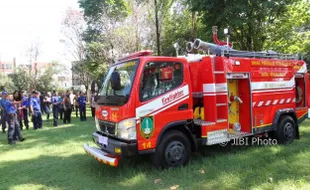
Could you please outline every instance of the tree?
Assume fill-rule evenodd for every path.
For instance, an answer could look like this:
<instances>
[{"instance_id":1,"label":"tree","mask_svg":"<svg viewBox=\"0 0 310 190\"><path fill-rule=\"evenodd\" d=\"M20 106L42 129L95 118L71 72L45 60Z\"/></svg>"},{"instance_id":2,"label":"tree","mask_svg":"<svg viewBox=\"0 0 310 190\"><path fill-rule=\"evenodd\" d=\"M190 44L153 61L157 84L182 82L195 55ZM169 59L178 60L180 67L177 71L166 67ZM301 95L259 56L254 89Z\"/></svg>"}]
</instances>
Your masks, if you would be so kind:
<instances>
[{"instance_id":1,"label":"tree","mask_svg":"<svg viewBox=\"0 0 310 190\"><path fill-rule=\"evenodd\" d=\"M155 19L156 35L156 41L157 49L157 53L158 55L162 54L160 52L160 34L159 29L159 25L158 21L159 22L158 14L159 10L158 12L158 7L157 0L154 0L155 14Z\"/></svg>"},{"instance_id":2,"label":"tree","mask_svg":"<svg viewBox=\"0 0 310 190\"><path fill-rule=\"evenodd\" d=\"M40 56L41 51L40 49L41 43L38 37L37 39L33 40L30 45L28 49L27 48L27 53L29 57L29 62L34 71L34 73L32 73L32 69L29 70L29 75L34 75L32 84L32 88L34 89L36 88L37 76L38 74L37 63L38 65L37 61L39 54Z\"/></svg>"},{"instance_id":3,"label":"tree","mask_svg":"<svg viewBox=\"0 0 310 190\"><path fill-rule=\"evenodd\" d=\"M55 89L56 85L55 87L52 82L53 80L53 75L56 74L56 71L53 66L51 66L43 72L38 78L36 86L36 90L40 91L41 92L46 92L52 90L50 89Z\"/></svg>"},{"instance_id":4,"label":"tree","mask_svg":"<svg viewBox=\"0 0 310 190\"><path fill-rule=\"evenodd\" d=\"M173 46L174 43L178 43L180 47L180 53L186 53L186 43L197 36L194 28L200 26L196 20L196 16L194 14L194 19L192 13L189 9L188 5L182 0L175 0L173 4L169 6L169 10L167 14L166 12L165 19L161 21L163 26L162 29L162 49L163 55L171 56L176 54L176 51ZM194 21L194 26L193 24Z\"/></svg>"},{"instance_id":5,"label":"tree","mask_svg":"<svg viewBox=\"0 0 310 190\"><path fill-rule=\"evenodd\" d=\"M11 78L10 78L2 72L0 72L0 91L4 91L13 92L15 89L14 83L12 82Z\"/></svg>"},{"instance_id":6,"label":"tree","mask_svg":"<svg viewBox=\"0 0 310 190\"><path fill-rule=\"evenodd\" d=\"M90 82L90 78L87 72L86 66L84 62L74 61L76 62L72 62L72 68L71 68L73 75L73 80L78 80L78 83L81 84L85 85L86 89L90 88L89 87Z\"/></svg>"},{"instance_id":7,"label":"tree","mask_svg":"<svg viewBox=\"0 0 310 190\"><path fill-rule=\"evenodd\" d=\"M82 7L84 13L84 17L87 23L87 28L85 32L84 38L87 43L94 42L104 42L105 40L109 41L109 38L105 38L105 34L109 36L109 31L113 30L118 26L120 21L124 19L128 15L127 5L124 0L103 0L105 1L99 0L79 0L80 9ZM113 44L110 43L111 47L113 50Z\"/></svg>"},{"instance_id":8,"label":"tree","mask_svg":"<svg viewBox=\"0 0 310 190\"><path fill-rule=\"evenodd\" d=\"M264 45L266 49L269 49L283 53L305 53L304 58L308 61L310 61L310 13L308 7L310 7L310 2L306 1L299 1L289 6L288 7L288 11L281 17L275 20L273 24L267 27L267 36L266 42Z\"/></svg>"},{"instance_id":9,"label":"tree","mask_svg":"<svg viewBox=\"0 0 310 190\"><path fill-rule=\"evenodd\" d=\"M110 1L90 0L80 0L80 6L84 11L85 19L87 22L87 28L84 34L84 38L86 45L85 67L86 69L96 81L101 80L108 66L113 63L119 58L128 53L132 53L148 47L153 49L154 43L150 42L149 37L152 35L147 35L153 31L149 26L149 8L147 3L138 2L135 0L130 0L126 2L121 0Z\"/></svg>"},{"instance_id":10,"label":"tree","mask_svg":"<svg viewBox=\"0 0 310 190\"><path fill-rule=\"evenodd\" d=\"M30 77L29 73L22 71L24 70L18 69L17 70L17 71L9 76L11 79L15 87L19 90L29 90L33 81L32 82L33 78L31 77Z\"/></svg>"},{"instance_id":11,"label":"tree","mask_svg":"<svg viewBox=\"0 0 310 190\"><path fill-rule=\"evenodd\" d=\"M192 13L188 11L188 7L183 0L152 0L140 1L142 0L129 0L125 3L122 1L114 1L111 6L107 4L111 1L104 2L96 0L84 0L79 2L82 9L83 8L87 22L87 28L84 38L87 44L88 53L93 53L88 48L99 47L98 42L103 48L99 48L102 55L100 59L101 63L109 65L112 62L117 58L127 53L131 53L145 49L150 49L158 54L169 55L174 54L173 43L179 41L185 48L185 41L189 40L188 30L192 34L193 27L189 24L192 20L196 21L196 14L194 14L195 19L191 19ZM113 7L117 4L119 9L113 9L109 12L106 11L107 7ZM86 56L93 59L87 62L93 63L98 60L95 56ZM90 8L94 8L95 4L96 6L95 11L91 12ZM180 29L176 35L175 33L174 28Z\"/></svg>"},{"instance_id":12,"label":"tree","mask_svg":"<svg viewBox=\"0 0 310 190\"><path fill-rule=\"evenodd\" d=\"M72 67L71 69L73 73L73 77L77 77L75 76L78 75L83 78L80 80L81 84L85 85L87 90L88 90L89 82L89 76L87 68L83 66L85 64L85 56L86 50L85 46L86 46L83 40L83 35L86 22L85 23L83 12L78 10L75 10L71 8L69 8L66 13L66 15L62 23L63 29L62 27L62 32L65 38L61 40L67 47L69 51L68 51L71 56L71 61Z\"/></svg>"},{"instance_id":13,"label":"tree","mask_svg":"<svg viewBox=\"0 0 310 190\"><path fill-rule=\"evenodd\" d=\"M211 41L212 34L210 28L215 25L221 28L230 27L232 31L231 35L234 43L234 47L244 50L252 50L257 51L261 50L267 37L266 34L266 27L282 16L287 11L287 7L297 0L276 0L272 1L268 0L257 0L253 1L245 0L219 0L215 1L211 0L187 0L190 5L193 12L197 11L202 23L205 25L204 32L210 37L206 39Z\"/></svg>"},{"instance_id":14,"label":"tree","mask_svg":"<svg viewBox=\"0 0 310 190\"><path fill-rule=\"evenodd\" d=\"M64 36L64 38L60 41L62 42L66 45L73 60L76 61L83 61L85 54L85 46L83 40L83 36L84 28L86 23L85 22L83 13L81 11L70 8L66 11L66 15L62 22L62 32Z\"/></svg>"},{"instance_id":15,"label":"tree","mask_svg":"<svg viewBox=\"0 0 310 190\"><path fill-rule=\"evenodd\" d=\"M115 20L119 20L119 18L122 18L127 16L127 6L125 1L123 0L79 0L80 7L84 10L84 13L89 23L88 24L97 22L100 24L103 14L111 18L114 18Z\"/></svg>"}]
</instances>

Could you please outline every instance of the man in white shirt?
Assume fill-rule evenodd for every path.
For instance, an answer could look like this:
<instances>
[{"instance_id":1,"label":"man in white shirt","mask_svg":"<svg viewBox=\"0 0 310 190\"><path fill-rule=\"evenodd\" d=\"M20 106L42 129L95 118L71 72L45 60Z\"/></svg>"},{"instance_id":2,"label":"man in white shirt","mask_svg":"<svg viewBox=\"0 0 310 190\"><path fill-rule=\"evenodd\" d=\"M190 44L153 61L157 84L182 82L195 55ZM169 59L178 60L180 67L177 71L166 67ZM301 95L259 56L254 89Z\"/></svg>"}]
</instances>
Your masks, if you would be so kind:
<instances>
[{"instance_id":1,"label":"man in white shirt","mask_svg":"<svg viewBox=\"0 0 310 190\"><path fill-rule=\"evenodd\" d=\"M72 91L70 91L70 95L69 96L71 104L72 110L73 112L74 110L74 106L75 108L74 104L74 100L75 96Z\"/></svg>"}]
</instances>

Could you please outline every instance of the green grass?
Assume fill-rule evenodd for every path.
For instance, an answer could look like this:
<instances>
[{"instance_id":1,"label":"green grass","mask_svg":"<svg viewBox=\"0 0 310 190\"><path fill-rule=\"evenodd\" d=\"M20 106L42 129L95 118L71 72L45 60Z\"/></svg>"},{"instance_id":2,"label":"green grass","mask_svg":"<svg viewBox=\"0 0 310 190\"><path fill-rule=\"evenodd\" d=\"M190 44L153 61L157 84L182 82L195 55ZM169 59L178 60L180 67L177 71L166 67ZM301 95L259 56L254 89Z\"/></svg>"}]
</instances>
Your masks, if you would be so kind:
<instances>
[{"instance_id":1,"label":"green grass","mask_svg":"<svg viewBox=\"0 0 310 190\"><path fill-rule=\"evenodd\" d=\"M82 146L85 141L91 143L91 134L94 130L94 123L89 117L87 122L81 122L73 116L73 123L69 125L63 125L56 128L51 127L52 122L45 122L43 130L35 130L22 131L27 140L14 146L7 145L6 134L0 134L0 189L24 190L47 189L127 189L169 189L173 186L178 185L179 189L281 189L285 190L292 189L310 189L310 121L305 122L300 129L301 139L295 140L293 144L285 146L269 146L227 147L223 148L218 146L207 147L200 153L193 154L190 162L186 167L167 170L158 170L154 169L148 157L140 157L132 159L121 160L119 168L115 168L102 164L86 154L83 150ZM162 179L158 184L153 182L157 179Z\"/></svg>"}]
</instances>

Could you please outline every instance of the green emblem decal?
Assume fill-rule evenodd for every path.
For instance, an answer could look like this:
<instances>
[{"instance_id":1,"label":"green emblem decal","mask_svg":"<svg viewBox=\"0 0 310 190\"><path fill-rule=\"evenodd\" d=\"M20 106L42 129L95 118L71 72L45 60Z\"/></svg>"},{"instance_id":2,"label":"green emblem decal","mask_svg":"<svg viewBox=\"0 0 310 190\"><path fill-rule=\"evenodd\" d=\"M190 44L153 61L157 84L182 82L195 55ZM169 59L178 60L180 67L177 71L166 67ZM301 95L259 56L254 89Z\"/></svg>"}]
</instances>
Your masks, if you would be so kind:
<instances>
[{"instance_id":1,"label":"green emblem decal","mask_svg":"<svg viewBox=\"0 0 310 190\"><path fill-rule=\"evenodd\" d=\"M155 127L154 126L154 118L152 117L145 117L140 119L142 120L141 124L140 131L141 136L145 138L146 139L148 139L153 136Z\"/></svg>"}]
</instances>

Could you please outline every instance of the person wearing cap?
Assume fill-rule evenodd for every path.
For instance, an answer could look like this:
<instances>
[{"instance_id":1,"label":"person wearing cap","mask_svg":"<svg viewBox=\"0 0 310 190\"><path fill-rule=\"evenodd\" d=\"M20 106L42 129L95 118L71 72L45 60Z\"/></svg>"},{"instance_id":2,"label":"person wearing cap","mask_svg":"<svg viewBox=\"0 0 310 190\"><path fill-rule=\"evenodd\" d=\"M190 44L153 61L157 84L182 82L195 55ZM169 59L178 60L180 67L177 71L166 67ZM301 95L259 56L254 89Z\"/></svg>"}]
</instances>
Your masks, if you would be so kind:
<instances>
[{"instance_id":1,"label":"person wearing cap","mask_svg":"<svg viewBox=\"0 0 310 190\"><path fill-rule=\"evenodd\" d=\"M35 91L33 91L32 94L32 98L30 100L30 107L33 118L33 120L34 130L41 129L42 127L42 118L40 102L39 96L39 92Z\"/></svg>"},{"instance_id":2,"label":"person wearing cap","mask_svg":"<svg viewBox=\"0 0 310 190\"><path fill-rule=\"evenodd\" d=\"M7 112L8 118L9 127L8 128L8 144L12 145L15 144L16 144L17 137L19 141L23 141L26 139L24 138L23 138L21 133L17 115L17 110L15 106L16 105L22 103L20 102L12 101L14 100L13 95L9 95L7 100L5 102L5 108Z\"/></svg>"},{"instance_id":3,"label":"person wearing cap","mask_svg":"<svg viewBox=\"0 0 310 190\"><path fill-rule=\"evenodd\" d=\"M6 125L6 124L8 120L8 118L5 107L5 104L7 100L7 92L3 91L2 94L2 99L0 101L1 117L2 132L5 133Z\"/></svg>"}]
</instances>

